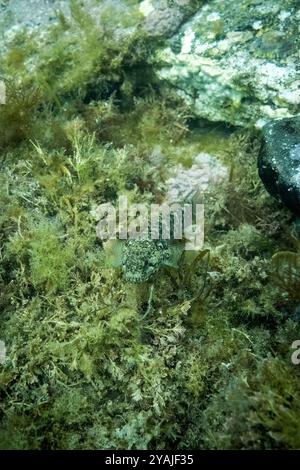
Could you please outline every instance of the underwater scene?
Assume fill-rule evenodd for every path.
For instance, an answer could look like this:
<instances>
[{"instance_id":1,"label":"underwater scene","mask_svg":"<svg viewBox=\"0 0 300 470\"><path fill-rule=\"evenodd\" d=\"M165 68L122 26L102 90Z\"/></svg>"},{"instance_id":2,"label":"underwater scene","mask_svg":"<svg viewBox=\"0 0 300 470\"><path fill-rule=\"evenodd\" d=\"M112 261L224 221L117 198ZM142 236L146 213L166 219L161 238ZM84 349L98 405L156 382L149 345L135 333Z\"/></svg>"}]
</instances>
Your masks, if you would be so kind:
<instances>
[{"instance_id":1,"label":"underwater scene","mask_svg":"<svg viewBox=\"0 0 300 470\"><path fill-rule=\"evenodd\" d=\"M297 0L0 0L0 450L289 450L300 448L300 5Z\"/></svg>"}]
</instances>

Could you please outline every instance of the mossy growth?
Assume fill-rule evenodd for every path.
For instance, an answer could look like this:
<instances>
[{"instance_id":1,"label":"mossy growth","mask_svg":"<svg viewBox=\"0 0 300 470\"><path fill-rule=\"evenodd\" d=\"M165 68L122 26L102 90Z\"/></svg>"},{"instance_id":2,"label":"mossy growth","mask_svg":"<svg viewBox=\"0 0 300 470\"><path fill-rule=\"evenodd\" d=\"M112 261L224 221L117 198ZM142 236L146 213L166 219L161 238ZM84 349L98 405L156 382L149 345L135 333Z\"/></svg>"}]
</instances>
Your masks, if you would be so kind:
<instances>
[{"instance_id":1,"label":"mossy growth","mask_svg":"<svg viewBox=\"0 0 300 470\"><path fill-rule=\"evenodd\" d=\"M90 212L101 202L115 202L120 194L126 194L130 202L150 203L163 201L168 165L180 160L178 149L202 148L203 133L190 130L189 113L179 100L154 81L142 86L136 79L136 66L151 76L151 48L140 34L118 42L111 37L105 42L95 42L100 29L91 26L89 16L75 17L56 25L48 42L33 52L34 38L12 45L19 53L8 51L5 68L7 76L13 72L17 60L20 71L18 89L23 90L19 104L14 107L9 102L1 109L0 216L0 340L5 342L8 357L0 367L0 449L295 449L300 447L299 425L300 369L291 362L291 345L300 335L299 319L296 314L299 300L288 288L285 273L279 270L281 284L274 276L274 261L287 252L297 253L299 240L292 228L293 216L266 193L255 169L260 140L253 133L237 131L226 135L221 157L230 169L230 178L206 195L206 240L204 250L193 259L178 258L177 266L164 266L138 284L127 281L121 270L108 265L102 243L96 236L96 224ZM290 275L297 286L294 259L288 254ZM181 156L185 164L190 160L189 150ZM129 245L125 258L133 262ZM35 79L30 71L30 64L36 68ZM88 56L82 70L83 53Z\"/></svg>"}]
</instances>

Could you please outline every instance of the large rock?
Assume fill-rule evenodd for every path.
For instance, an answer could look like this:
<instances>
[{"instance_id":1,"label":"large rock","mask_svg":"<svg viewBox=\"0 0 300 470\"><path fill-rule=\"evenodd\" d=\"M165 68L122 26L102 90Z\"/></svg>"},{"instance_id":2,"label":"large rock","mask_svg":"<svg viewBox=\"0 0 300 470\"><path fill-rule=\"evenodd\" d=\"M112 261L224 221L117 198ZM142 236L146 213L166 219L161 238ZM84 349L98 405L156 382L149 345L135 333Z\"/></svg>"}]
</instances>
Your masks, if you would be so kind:
<instances>
[{"instance_id":1,"label":"large rock","mask_svg":"<svg viewBox=\"0 0 300 470\"><path fill-rule=\"evenodd\" d=\"M184 23L168 42L168 46L158 53L159 64L158 76L174 87L177 91L191 106L196 115L214 121L222 121L237 125L250 127L254 125L261 127L271 119L292 116L300 112L300 79L299 60L300 38L299 30L300 16L299 0L226 0L213 0L200 7L197 13Z\"/></svg>"},{"instance_id":2,"label":"large rock","mask_svg":"<svg viewBox=\"0 0 300 470\"><path fill-rule=\"evenodd\" d=\"M258 163L259 173L268 191L274 196L279 199L284 203L294 212L299 215L300 213L300 115L299 117L283 119L269 123L263 129L263 144Z\"/></svg>"}]
</instances>

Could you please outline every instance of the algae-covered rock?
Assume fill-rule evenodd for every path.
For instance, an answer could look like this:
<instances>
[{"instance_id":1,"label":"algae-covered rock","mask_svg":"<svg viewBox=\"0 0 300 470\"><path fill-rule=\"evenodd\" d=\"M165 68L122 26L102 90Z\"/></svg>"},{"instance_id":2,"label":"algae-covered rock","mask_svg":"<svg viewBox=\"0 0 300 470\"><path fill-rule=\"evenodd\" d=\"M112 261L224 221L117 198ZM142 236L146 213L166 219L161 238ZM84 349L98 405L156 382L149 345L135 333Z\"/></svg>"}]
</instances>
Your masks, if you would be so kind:
<instances>
[{"instance_id":1,"label":"algae-covered rock","mask_svg":"<svg viewBox=\"0 0 300 470\"><path fill-rule=\"evenodd\" d=\"M287 117L299 114L300 108L300 73L298 67L300 39L299 31L300 9L298 0L240 0L237 6L236 0L213 0L208 2L204 0L145 0L141 2L125 0L107 0L99 1L87 0L83 5L97 22L105 10L113 11L112 16L120 20L120 24L115 26L116 37L123 37L139 31L144 37L153 38L153 46L157 37L169 40L165 47L158 46L156 70L158 77L177 90L178 94L185 100L197 116L214 121L221 121L244 127L262 126L270 120ZM4 45L12 40L16 34L25 28L27 34L34 31L35 35L39 31L41 39L47 37L47 26L60 20L60 10L66 19L71 16L75 4L84 3L69 0L37 1L12 0L1 4L0 33ZM125 16L135 19L130 26L122 24Z\"/></svg>"},{"instance_id":2,"label":"algae-covered rock","mask_svg":"<svg viewBox=\"0 0 300 470\"><path fill-rule=\"evenodd\" d=\"M98 24L101 23L101 16L107 12L111 12L115 19L119 19L120 23L120 27L115 31L118 33L122 31L128 34L132 31L129 27L127 32L122 22L126 15L133 15L137 8L135 4L126 0L86 0L83 2L76 0L12 0L4 2L0 2L0 36L4 45L9 44L19 33L24 31L27 36L32 34L36 38L43 39L47 38L49 28L63 19L68 20L73 16L79 23L82 19L81 13L77 13L83 6L85 12L89 13Z\"/></svg>"},{"instance_id":3,"label":"algae-covered rock","mask_svg":"<svg viewBox=\"0 0 300 470\"><path fill-rule=\"evenodd\" d=\"M28 33L33 31L44 36L48 26L58 21L62 14L67 20L72 14L77 5L84 6L86 11L90 13L97 22L104 10L114 10L114 17L120 20L120 29L123 29L122 20L126 14L130 14L135 17L138 8L143 31L148 35L152 37L167 37L175 33L181 23L199 8L204 2L204 0L145 0L140 2L132 0L86 0L82 2L75 0L11 0L9 1L0 2L0 35L3 35L3 39L10 40L20 31L24 30ZM137 21L131 31L127 31L128 34L139 26L139 21Z\"/></svg>"},{"instance_id":4,"label":"algae-covered rock","mask_svg":"<svg viewBox=\"0 0 300 470\"><path fill-rule=\"evenodd\" d=\"M275 121L268 124L263 128L263 144L258 163L259 171L260 176L269 192L283 202L294 212L300 214L300 116L292 118L288 118Z\"/></svg>"},{"instance_id":5,"label":"algae-covered rock","mask_svg":"<svg viewBox=\"0 0 300 470\"><path fill-rule=\"evenodd\" d=\"M0 20L0 34L3 35L3 39L8 39L21 30L33 30L50 24L54 22L58 15L58 11L60 11L67 16L70 12L70 2L67 0L54 0L50 1L44 0L11 0L4 2L0 2L0 11L1 15Z\"/></svg>"},{"instance_id":6,"label":"algae-covered rock","mask_svg":"<svg viewBox=\"0 0 300 470\"><path fill-rule=\"evenodd\" d=\"M144 14L145 18L143 28L146 33L153 37L167 37L175 33L178 28L183 21L205 2L202 0L145 0L141 2L140 11Z\"/></svg>"},{"instance_id":7,"label":"algae-covered rock","mask_svg":"<svg viewBox=\"0 0 300 470\"><path fill-rule=\"evenodd\" d=\"M254 125L260 127L271 119L287 117L300 113L300 74L298 66L300 41L299 28L300 11L298 2L294 0L279 0L275 2L271 0L240 0L237 5L236 0L214 0L204 4L194 15L184 23L168 42L168 46L158 53L159 64L158 76L176 89L178 93L192 108L196 115L215 121L223 121L238 125L250 127Z\"/></svg>"}]
</instances>

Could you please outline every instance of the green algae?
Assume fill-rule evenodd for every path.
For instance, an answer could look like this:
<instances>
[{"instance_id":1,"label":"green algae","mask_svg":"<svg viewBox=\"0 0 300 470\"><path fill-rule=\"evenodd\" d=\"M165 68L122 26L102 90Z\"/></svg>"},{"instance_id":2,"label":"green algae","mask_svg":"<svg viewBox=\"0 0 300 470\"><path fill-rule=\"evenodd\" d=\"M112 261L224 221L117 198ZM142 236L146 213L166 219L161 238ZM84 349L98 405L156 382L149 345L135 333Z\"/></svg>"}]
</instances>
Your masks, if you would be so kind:
<instances>
[{"instance_id":1,"label":"green algae","mask_svg":"<svg viewBox=\"0 0 300 470\"><path fill-rule=\"evenodd\" d=\"M32 39L7 53L6 74L8 78L18 63L20 73L16 97L8 91L8 105L1 109L0 264L0 310L1 338L7 346L7 360L0 368L0 448L7 449L294 449L299 448L299 369L291 363L291 344L300 334L299 323L293 315L299 299L274 278L274 254L298 249L298 241L291 229L292 216L266 193L257 175L256 160L260 143L256 133L194 125L187 107L153 79L143 87L136 80L136 70L143 70L151 78L151 47L141 35L117 43L112 38L103 44L91 19L75 10L74 23L62 21L52 32L54 38L33 54L37 72L34 80L27 67L32 51ZM148 203L162 200L167 165L178 163L191 164L192 155L201 151L214 152L230 167L230 177L206 196L206 243L204 252L190 264L179 260L179 267L165 267L140 285L127 282L120 271L107 263L102 245L97 236L91 209L99 203L116 201L119 194L127 194L131 201ZM159 144L165 159L153 161L153 147ZM125 256L134 264L129 245ZM284 286L290 281L280 273Z\"/></svg>"}]
</instances>

